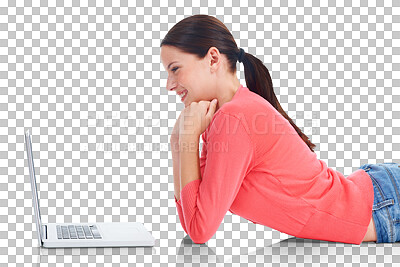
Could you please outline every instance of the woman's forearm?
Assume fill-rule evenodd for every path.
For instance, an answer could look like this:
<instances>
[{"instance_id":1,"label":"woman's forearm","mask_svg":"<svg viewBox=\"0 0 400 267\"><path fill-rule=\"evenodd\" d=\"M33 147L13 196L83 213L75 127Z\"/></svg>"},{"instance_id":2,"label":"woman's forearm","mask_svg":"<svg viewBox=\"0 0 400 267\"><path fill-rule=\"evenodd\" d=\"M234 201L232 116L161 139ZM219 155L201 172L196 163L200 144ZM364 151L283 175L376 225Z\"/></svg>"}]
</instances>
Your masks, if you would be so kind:
<instances>
[{"instance_id":1,"label":"woman's forearm","mask_svg":"<svg viewBox=\"0 0 400 267\"><path fill-rule=\"evenodd\" d=\"M181 192L180 183L180 164L179 153L180 155L179 146L179 141L174 139L170 139L172 140L170 141L172 154L173 166L174 186L175 196L178 202L180 198L180 190Z\"/></svg>"}]
</instances>

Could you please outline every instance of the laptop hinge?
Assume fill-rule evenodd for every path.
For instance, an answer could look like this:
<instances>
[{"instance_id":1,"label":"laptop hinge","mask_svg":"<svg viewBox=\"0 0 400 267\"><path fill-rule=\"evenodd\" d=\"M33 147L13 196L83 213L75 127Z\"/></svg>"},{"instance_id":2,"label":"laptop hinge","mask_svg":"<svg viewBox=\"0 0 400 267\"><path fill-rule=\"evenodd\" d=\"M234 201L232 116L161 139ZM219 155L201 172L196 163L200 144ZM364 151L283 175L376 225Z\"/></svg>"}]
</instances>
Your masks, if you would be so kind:
<instances>
[{"instance_id":1,"label":"laptop hinge","mask_svg":"<svg viewBox=\"0 0 400 267\"><path fill-rule=\"evenodd\" d=\"M41 225L43 226L43 235L42 239L48 239L48 237L47 228L48 228L46 224Z\"/></svg>"}]
</instances>

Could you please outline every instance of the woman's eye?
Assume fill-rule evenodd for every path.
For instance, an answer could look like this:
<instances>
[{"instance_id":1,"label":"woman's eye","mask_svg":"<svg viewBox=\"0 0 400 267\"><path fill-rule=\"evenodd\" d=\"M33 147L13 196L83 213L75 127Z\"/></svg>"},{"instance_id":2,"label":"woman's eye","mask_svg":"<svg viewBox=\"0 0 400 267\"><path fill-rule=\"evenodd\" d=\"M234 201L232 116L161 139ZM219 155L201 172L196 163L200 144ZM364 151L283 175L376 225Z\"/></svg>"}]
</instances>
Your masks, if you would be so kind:
<instances>
[{"instance_id":1,"label":"woman's eye","mask_svg":"<svg viewBox=\"0 0 400 267\"><path fill-rule=\"evenodd\" d=\"M174 72L179 68L177 67L176 67L171 70Z\"/></svg>"}]
</instances>

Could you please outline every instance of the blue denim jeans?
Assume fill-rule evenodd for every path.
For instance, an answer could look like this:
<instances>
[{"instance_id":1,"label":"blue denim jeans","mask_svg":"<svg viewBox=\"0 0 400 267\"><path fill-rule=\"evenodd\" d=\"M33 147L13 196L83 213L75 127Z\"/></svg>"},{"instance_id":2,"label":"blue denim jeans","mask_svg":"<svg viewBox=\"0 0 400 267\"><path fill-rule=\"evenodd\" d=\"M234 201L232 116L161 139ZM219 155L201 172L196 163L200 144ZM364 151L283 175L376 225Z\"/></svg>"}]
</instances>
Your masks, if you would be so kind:
<instances>
[{"instance_id":1,"label":"blue denim jeans","mask_svg":"<svg viewBox=\"0 0 400 267\"><path fill-rule=\"evenodd\" d=\"M389 163L365 164L358 168L365 170L371 178L374 190L374 198L372 215L375 225L377 235L377 239L376 243L391 243L400 241L400 164L391 162Z\"/></svg>"}]
</instances>

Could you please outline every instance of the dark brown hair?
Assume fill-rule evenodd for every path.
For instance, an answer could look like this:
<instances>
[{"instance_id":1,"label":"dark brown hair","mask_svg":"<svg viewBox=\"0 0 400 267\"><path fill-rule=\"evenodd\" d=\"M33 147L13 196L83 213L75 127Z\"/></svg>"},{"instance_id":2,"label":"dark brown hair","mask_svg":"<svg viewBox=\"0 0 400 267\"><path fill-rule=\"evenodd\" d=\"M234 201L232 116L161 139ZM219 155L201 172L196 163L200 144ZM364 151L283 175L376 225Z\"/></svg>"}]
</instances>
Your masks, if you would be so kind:
<instances>
[{"instance_id":1,"label":"dark brown hair","mask_svg":"<svg viewBox=\"0 0 400 267\"><path fill-rule=\"evenodd\" d=\"M229 69L232 74L236 72L236 63L238 59L238 55L240 51L233 37L227 27L219 20L213 16L198 14L183 19L176 24L170 29L161 43L160 47L164 45L169 45L177 48L184 52L192 54L201 59L205 57L210 47L216 47L220 53L225 55L228 61ZM302 139L308 146L313 153L315 146L303 132L295 124L282 108L274 92L271 78L268 70L264 64L259 59L248 53L244 53L242 61L244 65L245 78L246 82L246 87L253 92L261 96L269 102L283 117L287 119L297 132Z\"/></svg>"}]
</instances>

